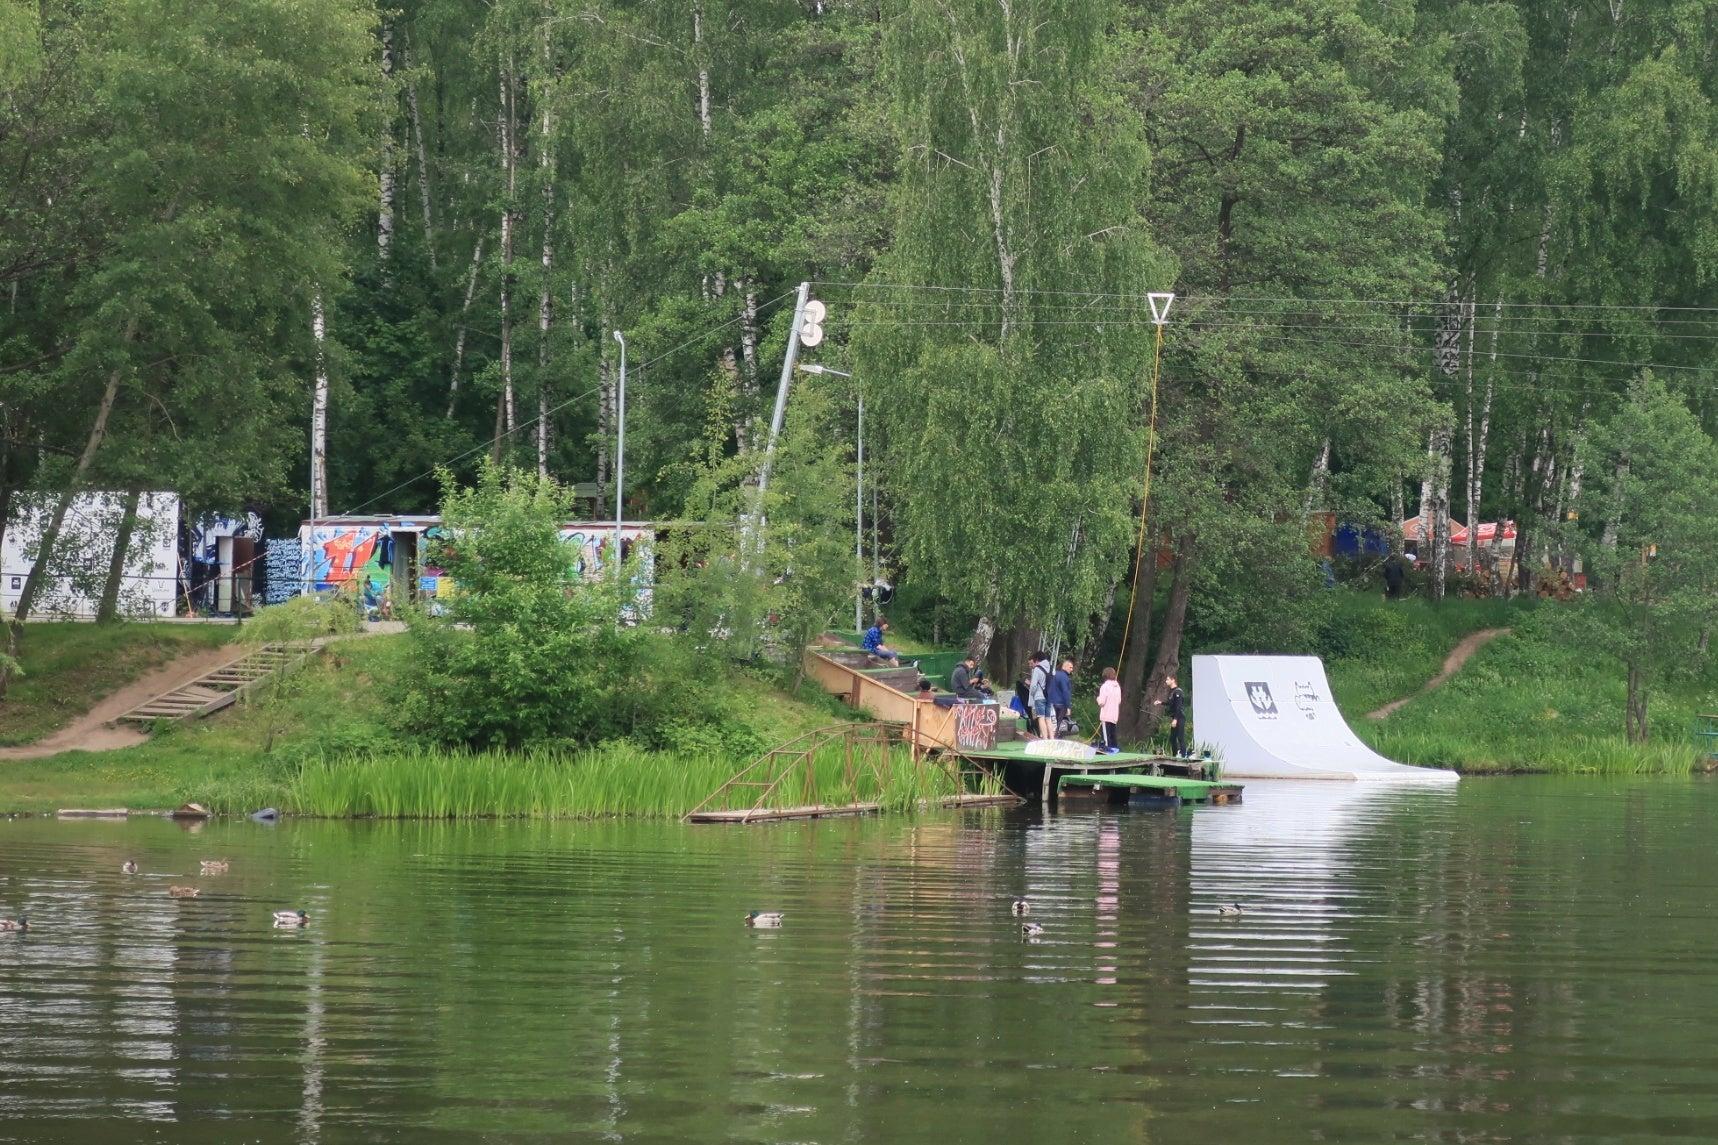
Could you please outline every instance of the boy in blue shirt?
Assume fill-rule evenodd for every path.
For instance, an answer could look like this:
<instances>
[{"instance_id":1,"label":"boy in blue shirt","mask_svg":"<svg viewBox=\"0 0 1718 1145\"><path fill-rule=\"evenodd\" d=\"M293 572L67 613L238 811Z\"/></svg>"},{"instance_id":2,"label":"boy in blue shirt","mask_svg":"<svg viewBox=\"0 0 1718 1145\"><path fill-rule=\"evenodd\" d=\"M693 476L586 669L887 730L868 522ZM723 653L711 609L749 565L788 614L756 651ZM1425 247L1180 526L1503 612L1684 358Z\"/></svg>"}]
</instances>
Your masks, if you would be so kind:
<instances>
[{"instance_id":1,"label":"boy in blue shirt","mask_svg":"<svg viewBox=\"0 0 1718 1145\"><path fill-rule=\"evenodd\" d=\"M872 658L899 666L899 655L883 644L884 636L890 626L886 620L880 620L864 633L862 644L864 651Z\"/></svg>"}]
</instances>

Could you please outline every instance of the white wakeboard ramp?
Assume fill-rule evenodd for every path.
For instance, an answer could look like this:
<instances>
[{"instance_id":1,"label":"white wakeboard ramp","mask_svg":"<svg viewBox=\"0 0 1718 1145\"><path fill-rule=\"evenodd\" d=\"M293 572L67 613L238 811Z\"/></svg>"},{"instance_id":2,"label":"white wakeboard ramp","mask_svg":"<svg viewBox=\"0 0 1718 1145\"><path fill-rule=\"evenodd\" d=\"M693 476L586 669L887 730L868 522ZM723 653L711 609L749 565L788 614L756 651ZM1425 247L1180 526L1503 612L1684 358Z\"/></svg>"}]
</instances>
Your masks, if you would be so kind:
<instances>
[{"instance_id":1,"label":"white wakeboard ramp","mask_svg":"<svg viewBox=\"0 0 1718 1145\"><path fill-rule=\"evenodd\" d=\"M1322 661L1314 656L1198 655L1193 657L1192 699L1194 732L1199 743L1211 746L1221 757L1223 778L1296 778L1401 783L1453 782L1460 777L1453 771L1412 766L1390 761L1370 749L1356 736L1334 702Z\"/></svg>"}]
</instances>

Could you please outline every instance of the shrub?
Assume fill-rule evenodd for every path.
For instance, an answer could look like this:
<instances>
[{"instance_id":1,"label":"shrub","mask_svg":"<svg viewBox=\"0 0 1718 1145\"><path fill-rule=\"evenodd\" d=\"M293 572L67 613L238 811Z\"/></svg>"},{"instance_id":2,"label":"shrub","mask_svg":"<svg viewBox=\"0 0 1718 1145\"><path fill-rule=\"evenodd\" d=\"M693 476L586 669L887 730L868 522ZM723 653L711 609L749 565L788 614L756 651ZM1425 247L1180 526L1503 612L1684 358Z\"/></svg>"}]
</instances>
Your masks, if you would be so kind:
<instances>
[{"instance_id":1,"label":"shrub","mask_svg":"<svg viewBox=\"0 0 1718 1145\"><path fill-rule=\"evenodd\" d=\"M314 595L301 595L279 604L264 607L240 626L240 639L247 643L260 644L305 641L317 638L357 633L361 628L360 615L350 601L320 598Z\"/></svg>"}]
</instances>

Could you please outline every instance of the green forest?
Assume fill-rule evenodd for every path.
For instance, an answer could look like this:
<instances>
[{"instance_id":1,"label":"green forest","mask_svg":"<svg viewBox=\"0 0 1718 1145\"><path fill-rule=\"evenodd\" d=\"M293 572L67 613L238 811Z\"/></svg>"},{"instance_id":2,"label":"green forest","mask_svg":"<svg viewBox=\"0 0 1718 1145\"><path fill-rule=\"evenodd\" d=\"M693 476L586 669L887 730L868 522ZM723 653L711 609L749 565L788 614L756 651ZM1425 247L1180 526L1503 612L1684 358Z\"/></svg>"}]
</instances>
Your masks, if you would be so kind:
<instances>
[{"instance_id":1,"label":"green forest","mask_svg":"<svg viewBox=\"0 0 1718 1145\"><path fill-rule=\"evenodd\" d=\"M1654 682L1703 662L1718 603L1718 0L1272 0L497 0L483 5L445 0L0 0L0 526L26 493L60 510L80 491L173 489L198 509L260 512L278 533L309 515L424 512L463 483L501 496L502 472L598 487L597 515L690 524L661 567L712 572L663 586L665 608L744 645L777 626L797 640L852 619L853 588L877 560L912 635L970 646L1008 672L1039 642L1119 659L1130 733L1148 730L1164 681L1191 649L1306 647L1333 615L1308 524L1329 518L1371 529L1399 550L1406 517L1425 523L1412 589L1429 597L1535 594L1580 564L1587 585L1566 632L1617 657L1629 680L1628 735L1644 739ZM748 559L772 413L800 283L828 311L800 361L842 373L797 373L767 493L768 553ZM860 402L864 431L865 552L853 551ZM621 343L628 346L624 486L616 488ZM1511 557L1477 539L1491 521L1516 523ZM1175 294L1158 326L1149 293Z\"/></svg>"}]
</instances>

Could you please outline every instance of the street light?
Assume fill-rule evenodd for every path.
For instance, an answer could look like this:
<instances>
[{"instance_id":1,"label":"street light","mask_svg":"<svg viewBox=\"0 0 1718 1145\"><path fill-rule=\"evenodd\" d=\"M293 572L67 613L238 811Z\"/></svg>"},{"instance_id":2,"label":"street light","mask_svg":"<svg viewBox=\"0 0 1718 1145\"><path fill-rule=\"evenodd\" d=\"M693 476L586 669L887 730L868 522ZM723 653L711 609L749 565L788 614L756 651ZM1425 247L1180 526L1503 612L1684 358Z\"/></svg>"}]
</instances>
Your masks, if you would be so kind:
<instances>
[{"instance_id":1,"label":"street light","mask_svg":"<svg viewBox=\"0 0 1718 1145\"><path fill-rule=\"evenodd\" d=\"M618 576L621 568L621 548L624 493L624 444L626 377L626 341L622 332L616 328L611 335L620 347L618 402L618 416L614 538L612 559Z\"/></svg>"},{"instance_id":2,"label":"street light","mask_svg":"<svg viewBox=\"0 0 1718 1145\"><path fill-rule=\"evenodd\" d=\"M856 562L863 568L863 464L864 460L863 437L863 421L864 409L862 391L858 397L858 420L857 433L855 550ZM803 372L816 375L826 374L851 379L853 374L816 364L799 364L797 368ZM863 589L856 591L855 608L855 631L863 631Z\"/></svg>"}]
</instances>

